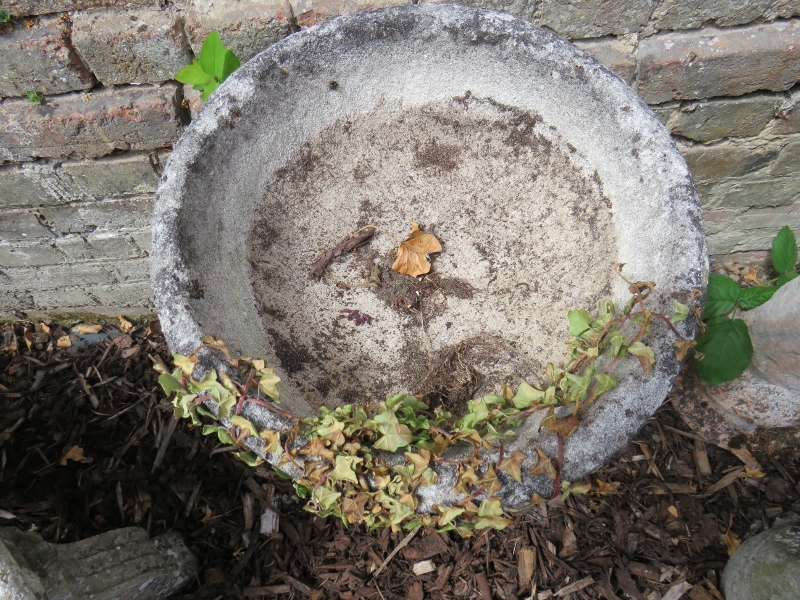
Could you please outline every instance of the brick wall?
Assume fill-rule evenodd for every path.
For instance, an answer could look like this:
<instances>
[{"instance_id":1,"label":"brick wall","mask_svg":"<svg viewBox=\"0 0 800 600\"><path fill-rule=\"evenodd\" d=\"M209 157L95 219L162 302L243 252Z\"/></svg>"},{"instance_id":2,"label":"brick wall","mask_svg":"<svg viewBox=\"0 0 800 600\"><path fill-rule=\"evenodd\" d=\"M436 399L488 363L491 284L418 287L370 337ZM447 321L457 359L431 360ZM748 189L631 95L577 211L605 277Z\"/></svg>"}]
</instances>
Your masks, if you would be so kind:
<instances>
[{"instance_id":1,"label":"brick wall","mask_svg":"<svg viewBox=\"0 0 800 600\"><path fill-rule=\"evenodd\" d=\"M0 319L47 311L134 315L152 310L148 282L149 218L158 172L197 100L171 78L197 53L206 34L214 28L243 61L280 38L339 14L396 4L396 0L82 0L5 0L1 6L15 17L0 30L0 180ZM800 233L800 21L800 0L468 0L468 4L510 12L569 37L635 87L671 130L692 171L703 200L711 257L719 261L764 259L773 234L786 223ZM24 100L27 89L44 93L46 102L38 107Z\"/></svg>"}]
</instances>

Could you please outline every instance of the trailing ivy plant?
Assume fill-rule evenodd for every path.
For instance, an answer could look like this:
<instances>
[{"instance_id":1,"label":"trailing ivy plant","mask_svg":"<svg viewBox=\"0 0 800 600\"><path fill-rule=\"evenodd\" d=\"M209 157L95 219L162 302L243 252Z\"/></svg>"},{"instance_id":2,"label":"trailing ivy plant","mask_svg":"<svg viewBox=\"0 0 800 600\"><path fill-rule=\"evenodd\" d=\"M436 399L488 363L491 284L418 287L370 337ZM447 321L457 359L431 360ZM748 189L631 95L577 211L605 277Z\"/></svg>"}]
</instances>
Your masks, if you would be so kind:
<instances>
[{"instance_id":1,"label":"trailing ivy plant","mask_svg":"<svg viewBox=\"0 0 800 600\"><path fill-rule=\"evenodd\" d=\"M363 523L369 528L407 528L434 523L440 531L455 530L465 537L485 528L502 529L511 521L497 494L501 488L500 472L519 483L524 473L554 479L554 495L585 494L591 486L559 480L564 440L578 428L584 409L618 384L614 372L620 361L635 357L647 375L653 371L656 357L645 341L652 326L663 323L675 333L678 358L682 360L695 342L683 338L673 325L689 316L689 308L675 300L671 317L646 309L645 301L655 286L654 282L628 282L632 298L620 309L609 299L601 301L594 315L585 309L569 311L569 354L562 368L548 363L541 388L522 381L515 391L505 384L500 391L467 402L465 415L455 416L440 407L433 408L420 397L403 393L378 402L366 398L363 405L346 405L332 409L321 407L316 417L299 419L279 407L278 376L262 360L231 357L223 342L206 335L202 346L187 356L173 354L174 370L157 360L161 388L172 398L175 418L187 418L206 435L216 435L221 442L239 447L235 455L253 467L267 456L291 475L297 494L308 501L306 509L321 516L335 516L347 524ZM555 461L536 446L527 454L518 450L506 454L503 445L522 421L537 411L546 411L540 425L557 437L559 453ZM449 464L458 470L453 492L465 498L454 506L433 505L434 514L417 514L418 502L414 492L420 486L430 486L437 482L436 464ZM210 369L200 380L193 376L202 347L223 352L237 378ZM246 403L258 404L282 416L287 424L283 430L259 429L242 414ZM467 459L449 462L444 451L457 444L466 450ZM480 459L481 449L498 457L492 463ZM530 502L544 502L537 493Z\"/></svg>"},{"instance_id":2,"label":"trailing ivy plant","mask_svg":"<svg viewBox=\"0 0 800 600\"><path fill-rule=\"evenodd\" d=\"M224 47L217 31L212 31L206 37L202 46L199 59L194 59L191 64L183 68L176 74L175 79L181 83L192 84L194 89L202 92L202 101L205 101L212 92L234 71L240 66L240 61L232 51Z\"/></svg>"},{"instance_id":3,"label":"trailing ivy plant","mask_svg":"<svg viewBox=\"0 0 800 600\"><path fill-rule=\"evenodd\" d=\"M712 387L732 380L742 374L749 364L753 353L753 348L746 323L741 318L735 318L737 311L752 309L768 301L782 285L797 277L798 248L794 233L785 225L773 240L771 255L772 265L779 276L763 285L757 285L743 288L729 277L717 274L710 275L704 310L702 314L703 330L696 340L695 353L691 361L696 371L706 384ZM750 280L758 280L752 275Z\"/></svg>"}]
</instances>

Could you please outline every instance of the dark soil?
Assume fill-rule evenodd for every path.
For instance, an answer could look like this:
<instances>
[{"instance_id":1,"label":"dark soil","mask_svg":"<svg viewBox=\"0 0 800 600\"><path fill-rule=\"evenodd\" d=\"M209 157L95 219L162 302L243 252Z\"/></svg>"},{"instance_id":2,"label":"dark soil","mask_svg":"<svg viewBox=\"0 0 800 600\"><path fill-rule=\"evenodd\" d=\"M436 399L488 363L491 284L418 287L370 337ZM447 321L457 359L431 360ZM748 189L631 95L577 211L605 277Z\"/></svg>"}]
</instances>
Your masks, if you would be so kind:
<instances>
[{"instance_id":1,"label":"dark soil","mask_svg":"<svg viewBox=\"0 0 800 600\"><path fill-rule=\"evenodd\" d=\"M423 598L545 598L658 600L674 585L692 584L686 595L691 600L719 599L719 577L728 557L725 540L744 539L774 524L800 522L798 451L756 456L764 478L722 478L744 464L732 453L698 442L668 405L659 410L634 441L587 481L594 485L594 492L556 500L519 514L505 531L489 531L465 540L454 534L421 529L376 577L372 575L409 532L369 532L305 513L290 484L265 467L251 469L238 462L220 442L181 422L174 426L169 403L163 399L148 354L169 358L162 339L145 324L114 341L103 340L70 355L54 348L62 330L30 332L28 349L21 324L14 325L19 349L14 352L10 324L0 333L0 419L0 525L36 530L49 542L68 543L119 527L138 525L155 535L171 530L181 531L203 566L182 598L217 600L237 598L354 598L419 600ZM280 515L279 530L267 536L259 533L260 514L274 502ZM81 447L85 460L60 462L73 445ZM432 571L415 576L413 566L430 560ZM703 474L705 456L711 468Z\"/></svg>"}]
</instances>

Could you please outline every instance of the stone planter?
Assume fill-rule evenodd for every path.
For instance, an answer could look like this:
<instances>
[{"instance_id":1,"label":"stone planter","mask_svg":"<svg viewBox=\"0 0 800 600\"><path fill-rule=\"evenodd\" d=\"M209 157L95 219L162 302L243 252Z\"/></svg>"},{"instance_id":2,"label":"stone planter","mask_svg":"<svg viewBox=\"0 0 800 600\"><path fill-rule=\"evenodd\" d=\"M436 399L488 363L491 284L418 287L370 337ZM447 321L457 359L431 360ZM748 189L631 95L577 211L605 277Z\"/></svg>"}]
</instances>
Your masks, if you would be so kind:
<instances>
[{"instance_id":1,"label":"stone planter","mask_svg":"<svg viewBox=\"0 0 800 600\"><path fill-rule=\"evenodd\" d=\"M618 262L627 278L656 281L651 307L669 313L674 297L685 302L706 283L707 259L700 209L687 167L662 124L627 85L569 42L509 15L457 6L413 5L347 16L293 35L265 50L233 74L211 97L176 146L161 180L154 215L151 278L163 329L173 352L190 353L206 333L224 339L234 352L266 358L282 378L282 408L306 416L317 406L379 400L399 392L418 393L433 369L455 356L464 364L467 393L478 395L524 379L536 383L546 363L563 361L567 309L594 306L604 296L627 302L627 286L613 271ZM622 367L619 386L589 410L583 425L565 444L564 478L574 479L601 465L635 433L664 400L680 367L669 334L654 326L655 372L646 378L637 366ZM332 265L319 281L308 276L315 255L369 223L405 238L413 219L445 246L430 278L413 281L391 271L393 241L380 233L363 249ZM538 418L530 418L509 447L530 452L533 442L553 456L556 438L538 430ZM537 475L503 491L507 503L525 502L533 491L549 493L553 481ZM245 415L259 426L280 427L273 412L248 404ZM356 310L373 318L359 327L340 311ZM442 467L437 495L448 489L447 467ZM691 338L693 324L682 323L682 331ZM205 366L220 366L208 355Z\"/></svg>"}]
</instances>

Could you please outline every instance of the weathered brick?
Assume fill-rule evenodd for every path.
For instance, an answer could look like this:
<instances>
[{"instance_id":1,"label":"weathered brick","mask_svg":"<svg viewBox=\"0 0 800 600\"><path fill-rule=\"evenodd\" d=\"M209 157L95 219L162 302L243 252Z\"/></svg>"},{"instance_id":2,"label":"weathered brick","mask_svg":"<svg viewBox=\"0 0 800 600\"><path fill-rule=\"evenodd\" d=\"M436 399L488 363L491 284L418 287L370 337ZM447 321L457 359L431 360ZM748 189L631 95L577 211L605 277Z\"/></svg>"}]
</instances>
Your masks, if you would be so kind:
<instances>
[{"instance_id":1,"label":"weathered brick","mask_svg":"<svg viewBox=\"0 0 800 600\"><path fill-rule=\"evenodd\" d=\"M0 241L20 240L54 237L56 236L43 226L37 217L32 211L16 210L10 210L0 213Z\"/></svg>"},{"instance_id":2,"label":"weathered brick","mask_svg":"<svg viewBox=\"0 0 800 600\"><path fill-rule=\"evenodd\" d=\"M140 307L151 308L153 304L152 301L152 291L148 281L141 281L141 282L117 284L98 286L92 290L93 295L103 304L115 307ZM126 313L130 317L130 313Z\"/></svg>"},{"instance_id":3,"label":"weathered brick","mask_svg":"<svg viewBox=\"0 0 800 600\"><path fill-rule=\"evenodd\" d=\"M9 277L8 289L19 291L27 291L33 293L37 290L69 288L78 286L86 288L100 284L116 283L116 279L111 273L108 263L72 263L74 264L53 265L38 267L21 267L4 269L4 273Z\"/></svg>"},{"instance_id":4,"label":"weathered brick","mask_svg":"<svg viewBox=\"0 0 800 600\"><path fill-rule=\"evenodd\" d=\"M704 211L704 217L707 227L707 238L710 254L717 255L748 251L765 250L771 247L772 240L782 226L788 225L800 238L800 202L792 205L748 210L739 214L731 214L732 211ZM709 223L715 224L709 228Z\"/></svg>"},{"instance_id":5,"label":"weathered brick","mask_svg":"<svg viewBox=\"0 0 800 600\"><path fill-rule=\"evenodd\" d=\"M39 208L39 212L46 221L50 229L57 231L60 235L99 233L146 227L150 225L153 201L152 197L145 197L95 202L75 203L67 205L59 205Z\"/></svg>"},{"instance_id":6,"label":"weathered brick","mask_svg":"<svg viewBox=\"0 0 800 600\"><path fill-rule=\"evenodd\" d=\"M37 266L59 264L66 261L67 257L57 249L52 246L53 242L45 243L39 242L24 244L6 244L0 243L0 266L5 267L14 267Z\"/></svg>"},{"instance_id":7,"label":"weathered brick","mask_svg":"<svg viewBox=\"0 0 800 600\"><path fill-rule=\"evenodd\" d=\"M63 162L55 172L63 188L65 197L70 200L106 199L128 196L139 196L152 193L157 189L158 179L148 157L148 153L130 153L125 155L106 157L100 159Z\"/></svg>"},{"instance_id":8,"label":"weathered brick","mask_svg":"<svg viewBox=\"0 0 800 600\"><path fill-rule=\"evenodd\" d=\"M131 259L123 261L118 261L113 264L113 272L116 280L122 283L129 283L145 281L149 281L149 261L145 258L139 258L137 259Z\"/></svg>"},{"instance_id":9,"label":"weathered brick","mask_svg":"<svg viewBox=\"0 0 800 600\"><path fill-rule=\"evenodd\" d=\"M752 26L724 29L709 27L697 31L664 33L643 39L638 48L639 73L637 88L645 102L660 103L672 99L698 99L719 96L737 96L760 90L782 91L794 86L800 76L800 21L790 20Z\"/></svg>"},{"instance_id":10,"label":"weathered brick","mask_svg":"<svg viewBox=\"0 0 800 600\"><path fill-rule=\"evenodd\" d=\"M56 247L61 251L72 261L101 260L119 260L139 257L143 254L127 235L111 232L106 232L86 236L70 235L56 240Z\"/></svg>"},{"instance_id":11,"label":"weathered brick","mask_svg":"<svg viewBox=\"0 0 800 600\"><path fill-rule=\"evenodd\" d=\"M576 45L591 55L626 82L631 83L635 77L636 67L634 53L634 46L619 38L610 37L596 40L576 40Z\"/></svg>"},{"instance_id":12,"label":"weathered brick","mask_svg":"<svg viewBox=\"0 0 800 600\"><path fill-rule=\"evenodd\" d=\"M710 22L722 27L742 25L758 20L773 20L777 18L787 18L800 13L800 2L784 0L751 0L743 2L739 0L694 0L690 2L683 0L667 0L659 5L653 15L654 26L658 29L694 29Z\"/></svg>"},{"instance_id":13,"label":"weathered brick","mask_svg":"<svg viewBox=\"0 0 800 600\"><path fill-rule=\"evenodd\" d=\"M94 94L70 94L51 99L43 106L36 106L24 101L7 101L0 104L0 120L9 125L0 130L0 159L20 161L36 157L65 158L92 158L106 155L116 150L140 150L168 146L182 133L181 85L166 84L161 86L135 86L103 89Z\"/></svg>"},{"instance_id":14,"label":"weathered brick","mask_svg":"<svg viewBox=\"0 0 800 600\"><path fill-rule=\"evenodd\" d=\"M234 51L242 63L250 58L276 41L284 37L297 27L292 21L292 8L287 0L254 0L245 2L238 0L195 0L192 7L186 12L184 23L187 36L195 55L199 55L203 41L210 31L215 30L219 33L224 45ZM293 14L299 14L300 7Z\"/></svg>"},{"instance_id":15,"label":"weathered brick","mask_svg":"<svg viewBox=\"0 0 800 600\"><path fill-rule=\"evenodd\" d=\"M134 82L141 83L154 83L173 79L178 71L191 62L191 52L184 38L181 20L177 14L169 11L112 10L89 12L82 11L73 14L72 41L78 53L95 75L104 85Z\"/></svg>"},{"instance_id":16,"label":"weathered brick","mask_svg":"<svg viewBox=\"0 0 800 600\"><path fill-rule=\"evenodd\" d=\"M2 7L15 16L38 15L65 11L78 10L90 8L121 7L158 7L162 0L5 0Z\"/></svg>"},{"instance_id":17,"label":"weathered brick","mask_svg":"<svg viewBox=\"0 0 800 600\"><path fill-rule=\"evenodd\" d=\"M615 0L611 2L604 0L542 0L540 7L540 16L537 22L569 38L583 38L598 37L610 34L625 34L639 31L647 24L655 4L654 0Z\"/></svg>"},{"instance_id":18,"label":"weathered brick","mask_svg":"<svg viewBox=\"0 0 800 600\"><path fill-rule=\"evenodd\" d=\"M32 306L29 308L48 309L65 309L94 306L98 304L97 300L93 298L88 289L80 287L66 287L58 289L49 289L43 290L35 289L30 292L32 297Z\"/></svg>"},{"instance_id":19,"label":"weathered brick","mask_svg":"<svg viewBox=\"0 0 800 600\"><path fill-rule=\"evenodd\" d=\"M800 174L800 140L787 144L781 151L771 169L770 174L774 176L795 175Z\"/></svg>"},{"instance_id":20,"label":"weathered brick","mask_svg":"<svg viewBox=\"0 0 800 600\"><path fill-rule=\"evenodd\" d=\"M0 207L33 207L57 203L63 201L63 195L52 165L44 164L29 163L18 166L9 165L0 168Z\"/></svg>"},{"instance_id":21,"label":"weathered brick","mask_svg":"<svg viewBox=\"0 0 800 600\"><path fill-rule=\"evenodd\" d=\"M756 171L769 165L779 155L780 147L775 145L758 147L742 146L736 146L727 144L712 146L700 146L680 147L681 152L688 165L695 181L718 180L733 177L740 177Z\"/></svg>"},{"instance_id":22,"label":"weathered brick","mask_svg":"<svg viewBox=\"0 0 800 600\"><path fill-rule=\"evenodd\" d=\"M764 179L748 177L724 180L718 184L712 186L705 196L703 206L714 209L786 206L800 201L800 171L793 176Z\"/></svg>"},{"instance_id":23,"label":"weathered brick","mask_svg":"<svg viewBox=\"0 0 800 600\"><path fill-rule=\"evenodd\" d=\"M0 73L0 97L25 96L27 90L33 90L46 94L58 94L75 90L87 89L95 85L95 79L76 56L69 43L69 22L57 17L43 17L36 20L29 28L21 25L0 35L0 64L4 65Z\"/></svg>"},{"instance_id":24,"label":"weathered brick","mask_svg":"<svg viewBox=\"0 0 800 600\"><path fill-rule=\"evenodd\" d=\"M671 132L676 135L703 142L713 141L730 137L752 137L760 134L771 120L780 102L774 94L756 94L741 98L726 98L684 103L680 110L671 114L666 123Z\"/></svg>"}]
</instances>

